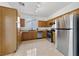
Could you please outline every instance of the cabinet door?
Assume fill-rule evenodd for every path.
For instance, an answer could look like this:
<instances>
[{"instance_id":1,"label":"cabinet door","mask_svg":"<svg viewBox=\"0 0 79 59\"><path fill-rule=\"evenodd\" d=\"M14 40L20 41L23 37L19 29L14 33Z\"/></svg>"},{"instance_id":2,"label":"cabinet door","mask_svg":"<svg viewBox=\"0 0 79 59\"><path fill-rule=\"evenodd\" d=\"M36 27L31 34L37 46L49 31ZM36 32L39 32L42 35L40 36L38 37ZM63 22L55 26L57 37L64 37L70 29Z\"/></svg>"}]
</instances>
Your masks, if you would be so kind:
<instances>
[{"instance_id":1,"label":"cabinet door","mask_svg":"<svg viewBox=\"0 0 79 59\"><path fill-rule=\"evenodd\" d=\"M47 21L48 28L49 27L51 27L54 23L54 21L52 20L51 20Z\"/></svg>"},{"instance_id":2,"label":"cabinet door","mask_svg":"<svg viewBox=\"0 0 79 59\"><path fill-rule=\"evenodd\" d=\"M3 6L2 10L3 18L3 26L4 24L3 29L3 37L4 37L2 42L3 44L3 53L6 54L13 52L16 50L16 46L17 40L16 39L17 37L16 26L17 12L15 9L5 8Z\"/></svg>"},{"instance_id":3,"label":"cabinet door","mask_svg":"<svg viewBox=\"0 0 79 59\"><path fill-rule=\"evenodd\" d=\"M38 24L39 27L47 27L48 26L47 21L39 21Z\"/></svg>"}]
</instances>

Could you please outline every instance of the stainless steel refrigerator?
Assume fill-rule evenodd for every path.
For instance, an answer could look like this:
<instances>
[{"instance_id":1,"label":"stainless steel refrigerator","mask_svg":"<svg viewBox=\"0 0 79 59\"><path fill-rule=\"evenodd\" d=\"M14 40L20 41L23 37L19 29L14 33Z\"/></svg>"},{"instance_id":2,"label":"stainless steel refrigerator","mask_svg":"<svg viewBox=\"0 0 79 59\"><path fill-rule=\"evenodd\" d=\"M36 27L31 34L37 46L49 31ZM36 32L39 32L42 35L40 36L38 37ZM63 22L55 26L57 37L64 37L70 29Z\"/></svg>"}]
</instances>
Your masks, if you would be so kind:
<instances>
[{"instance_id":1,"label":"stainless steel refrigerator","mask_svg":"<svg viewBox=\"0 0 79 59\"><path fill-rule=\"evenodd\" d=\"M68 56L78 55L79 53L78 49L79 51L79 41L78 43L79 39L79 35L78 37L79 33L79 16L78 15L70 14L68 15L66 15L59 18L56 22L56 31L57 37L56 41L58 41L56 43L57 47L56 47L63 55Z\"/></svg>"}]
</instances>

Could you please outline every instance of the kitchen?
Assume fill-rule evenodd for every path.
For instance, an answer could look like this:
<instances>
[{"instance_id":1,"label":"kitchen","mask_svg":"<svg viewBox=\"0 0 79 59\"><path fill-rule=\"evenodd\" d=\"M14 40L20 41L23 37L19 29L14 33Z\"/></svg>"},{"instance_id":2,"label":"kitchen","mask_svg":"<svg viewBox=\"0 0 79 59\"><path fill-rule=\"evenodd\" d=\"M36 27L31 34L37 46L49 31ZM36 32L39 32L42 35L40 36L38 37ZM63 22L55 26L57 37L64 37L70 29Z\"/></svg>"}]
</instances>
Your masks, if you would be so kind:
<instances>
[{"instance_id":1,"label":"kitchen","mask_svg":"<svg viewBox=\"0 0 79 59\"><path fill-rule=\"evenodd\" d=\"M5 3L0 3L0 12L1 12L0 16L1 14L0 18L1 16L0 23L1 21L0 29L1 27L0 34L0 53L1 51L0 55L13 56L17 56L15 55L20 56L76 56L74 55L78 56L79 54L78 48L79 50L78 45L79 47L78 40L78 24L79 20L78 22L79 16L79 3L77 2L3 2Z\"/></svg>"}]
</instances>

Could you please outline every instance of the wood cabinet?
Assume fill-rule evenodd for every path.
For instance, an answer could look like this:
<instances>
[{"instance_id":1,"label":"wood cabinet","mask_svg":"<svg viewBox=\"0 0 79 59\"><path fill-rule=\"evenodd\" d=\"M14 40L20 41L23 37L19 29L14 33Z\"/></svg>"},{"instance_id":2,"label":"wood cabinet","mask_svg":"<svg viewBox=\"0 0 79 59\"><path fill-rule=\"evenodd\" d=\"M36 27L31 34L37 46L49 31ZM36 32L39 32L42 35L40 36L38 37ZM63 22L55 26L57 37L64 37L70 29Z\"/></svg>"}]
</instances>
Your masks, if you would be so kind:
<instances>
[{"instance_id":1,"label":"wood cabinet","mask_svg":"<svg viewBox=\"0 0 79 59\"><path fill-rule=\"evenodd\" d=\"M55 22L53 20L50 20L46 21L38 21L38 27L51 27Z\"/></svg>"},{"instance_id":2,"label":"wood cabinet","mask_svg":"<svg viewBox=\"0 0 79 59\"><path fill-rule=\"evenodd\" d=\"M5 55L13 52L16 51L17 43L17 33L16 24L17 14L17 10L5 7L1 7L0 5L0 55Z\"/></svg>"},{"instance_id":3,"label":"wood cabinet","mask_svg":"<svg viewBox=\"0 0 79 59\"><path fill-rule=\"evenodd\" d=\"M40 27L44 27L48 26L47 23L47 21L38 21L38 26Z\"/></svg>"},{"instance_id":4,"label":"wood cabinet","mask_svg":"<svg viewBox=\"0 0 79 59\"><path fill-rule=\"evenodd\" d=\"M46 30L41 32L43 33L42 36L43 38L47 38L47 31Z\"/></svg>"},{"instance_id":5,"label":"wood cabinet","mask_svg":"<svg viewBox=\"0 0 79 59\"><path fill-rule=\"evenodd\" d=\"M52 32L53 36L52 34L53 38L51 39L53 39L53 43L55 43L55 38L56 40L55 36L55 32Z\"/></svg>"},{"instance_id":6,"label":"wood cabinet","mask_svg":"<svg viewBox=\"0 0 79 59\"><path fill-rule=\"evenodd\" d=\"M37 38L37 31L30 31L26 32L22 32L22 40L27 41L28 40L32 40Z\"/></svg>"},{"instance_id":7,"label":"wood cabinet","mask_svg":"<svg viewBox=\"0 0 79 59\"><path fill-rule=\"evenodd\" d=\"M48 27L50 27L56 22L53 20L48 20L47 23Z\"/></svg>"}]
</instances>

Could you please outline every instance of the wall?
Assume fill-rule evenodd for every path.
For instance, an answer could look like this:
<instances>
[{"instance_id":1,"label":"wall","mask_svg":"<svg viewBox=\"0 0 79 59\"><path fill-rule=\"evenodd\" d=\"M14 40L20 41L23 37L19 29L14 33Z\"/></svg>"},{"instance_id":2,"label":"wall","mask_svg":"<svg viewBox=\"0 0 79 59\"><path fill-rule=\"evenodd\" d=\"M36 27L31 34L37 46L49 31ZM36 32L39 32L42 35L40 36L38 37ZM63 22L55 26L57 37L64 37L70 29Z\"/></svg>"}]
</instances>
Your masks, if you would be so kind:
<instances>
[{"instance_id":1,"label":"wall","mask_svg":"<svg viewBox=\"0 0 79 59\"><path fill-rule=\"evenodd\" d=\"M37 20L32 18L28 18L32 20L28 22L29 21L25 20L25 26L26 30L33 30L31 29L36 30L38 26L37 24Z\"/></svg>"},{"instance_id":2,"label":"wall","mask_svg":"<svg viewBox=\"0 0 79 59\"><path fill-rule=\"evenodd\" d=\"M51 27L38 27L38 30L51 30Z\"/></svg>"},{"instance_id":3,"label":"wall","mask_svg":"<svg viewBox=\"0 0 79 59\"><path fill-rule=\"evenodd\" d=\"M37 19L27 15L24 15L21 17L25 19L25 27L21 27L22 30L33 30L31 29L36 30L38 26L37 22L39 21Z\"/></svg>"}]
</instances>

